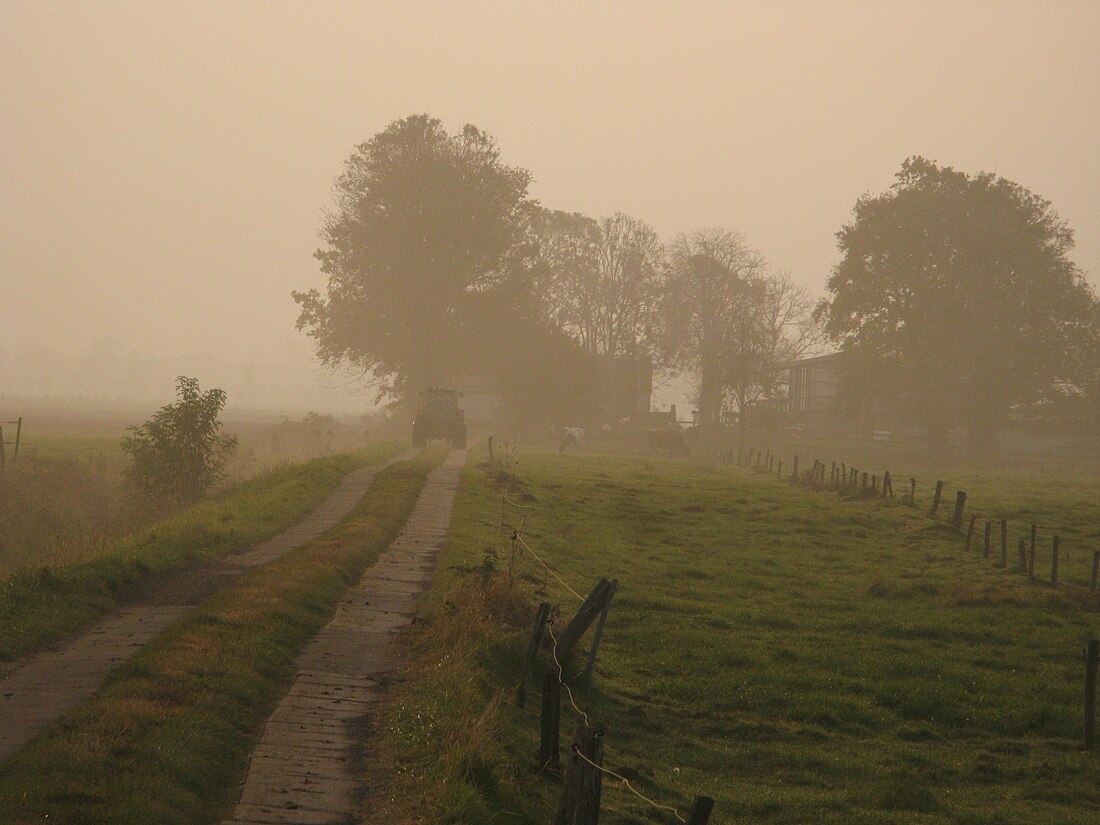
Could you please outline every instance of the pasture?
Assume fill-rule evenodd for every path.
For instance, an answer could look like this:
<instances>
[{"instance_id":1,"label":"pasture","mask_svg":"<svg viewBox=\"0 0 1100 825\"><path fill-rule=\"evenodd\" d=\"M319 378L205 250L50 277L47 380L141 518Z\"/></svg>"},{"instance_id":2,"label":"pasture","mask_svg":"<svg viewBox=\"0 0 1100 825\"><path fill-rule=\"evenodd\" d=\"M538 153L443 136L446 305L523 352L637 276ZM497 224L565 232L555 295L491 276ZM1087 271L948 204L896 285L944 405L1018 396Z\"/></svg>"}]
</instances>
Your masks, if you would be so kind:
<instances>
[{"instance_id":1,"label":"pasture","mask_svg":"<svg viewBox=\"0 0 1100 825\"><path fill-rule=\"evenodd\" d=\"M548 822L560 793L560 782L537 771L540 686L548 651L528 683L528 705L518 710L514 693L537 602L559 603L566 620L579 601L510 536L521 528L530 546L571 588L584 595L601 576L620 580L591 684L575 684L577 706L607 725L605 762L644 795L685 815L696 793L717 798L713 822L958 823L1092 823L1100 811L1100 759L1081 750L1084 642L1100 633L1097 597L997 568L974 549L964 554L961 533L917 508L879 499L849 500L742 470L622 457L522 454L516 479L496 468L468 467L437 579L422 609L424 620L407 641L412 661L376 731L381 740L380 754L363 765L377 792L369 802L395 822ZM1060 527L1071 559L1093 549L1100 518L1100 481L1094 477L1024 478L974 472L943 476L951 489L965 485L977 510ZM675 823L671 812L653 807L605 776L601 823ZM565 748L577 714L563 701L561 742Z\"/></svg>"}]
</instances>

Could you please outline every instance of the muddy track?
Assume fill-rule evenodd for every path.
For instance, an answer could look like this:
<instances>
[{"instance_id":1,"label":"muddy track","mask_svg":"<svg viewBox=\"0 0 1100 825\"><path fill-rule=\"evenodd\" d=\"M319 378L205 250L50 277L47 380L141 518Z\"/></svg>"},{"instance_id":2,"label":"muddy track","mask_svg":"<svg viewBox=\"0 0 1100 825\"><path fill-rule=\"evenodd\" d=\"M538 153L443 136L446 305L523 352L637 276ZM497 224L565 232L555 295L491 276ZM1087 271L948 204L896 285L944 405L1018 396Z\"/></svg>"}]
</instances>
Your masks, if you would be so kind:
<instances>
[{"instance_id":1,"label":"muddy track","mask_svg":"<svg viewBox=\"0 0 1100 825\"><path fill-rule=\"evenodd\" d=\"M225 588L250 569L267 564L324 534L352 511L382 469L416 454L411 449L383 464L364 467L347 474L325 501L298 523L270 539L233 554L195 566L149 584L147 595L85 630L55 650L38 653L16 663L6 664L0 672L0 753L0 762L17 751L43 728L94 694L110 669L128 659L165 628L194 609L209 596Z\"/></svg>"},{"instance_id":2,"label":"muddy track","mask_svg":"<svg viewBox=\"0 0 1100 825\"><path fill-rule=\"evenodd\" d=\"M355 586L345 594L331 622L319 632L295 661L297 673L291 688L266 723L252 757L240 798L227 825L335 825L352 820L360 785L351 770L356 724L381 699L384 675L396 665L390 645L393 635L411 623L418 597L427 588L435 567L435 558L446 538L465 451L452 451L441 466L432 471L410 517L399 535Z\"/></svg>"}]
</instances>

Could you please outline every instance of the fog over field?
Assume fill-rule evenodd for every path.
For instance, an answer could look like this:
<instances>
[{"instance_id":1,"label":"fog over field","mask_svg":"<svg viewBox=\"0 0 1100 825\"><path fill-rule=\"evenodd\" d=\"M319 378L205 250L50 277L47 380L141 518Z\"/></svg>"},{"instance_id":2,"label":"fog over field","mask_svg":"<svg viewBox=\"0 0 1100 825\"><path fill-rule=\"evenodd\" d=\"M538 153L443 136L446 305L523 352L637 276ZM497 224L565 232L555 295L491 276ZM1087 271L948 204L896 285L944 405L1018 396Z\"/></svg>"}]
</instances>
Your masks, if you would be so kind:
<instances>
[{"instance_id":1,"label":"fog over field","mask_svg":"<svg viewBox=\"0 0 1100 825\"><path fill-rule=\"evenodd\" d=\"M187 371L226 389L233 404L269 409L357 411L373 402L315 364L311 343L293 328L299 312L289 293L326 284L313 256L335 178L352 148L407 114L430 113L452 134L471 122L494 137L504 163L533 171L529 193L545 207L601 217L620 211L648 222L662 239L703 226L732 226L816 298L839 257L835 237L861 194L887 191L903 159L916 154L969 173L995 172L1050 200L1075 233L1074 261L1094 286L1100 273L1100 48L1100 4L1092 2L1016 3L452 3L45 3L0 2L0 396L156 401L171 398L176 373ZM662 389L655 400L665 404L678 393Z\"/></svg>"}]
</instances>

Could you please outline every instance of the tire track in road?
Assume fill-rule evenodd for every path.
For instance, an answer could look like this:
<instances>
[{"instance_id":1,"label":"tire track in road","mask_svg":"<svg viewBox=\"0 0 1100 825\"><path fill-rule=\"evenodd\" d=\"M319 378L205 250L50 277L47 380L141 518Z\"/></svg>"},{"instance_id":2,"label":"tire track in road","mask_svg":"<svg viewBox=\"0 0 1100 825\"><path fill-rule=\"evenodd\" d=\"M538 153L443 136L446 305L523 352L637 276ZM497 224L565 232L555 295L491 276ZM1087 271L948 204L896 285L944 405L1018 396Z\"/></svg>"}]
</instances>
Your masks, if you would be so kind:
<instances>
[{"instance_id":1,"label":"tire track in road","mask_svg":"<svg viewBox=\"0 0 1100 825\"><path fill-rule=\"evenodd\" d=\"M227 586L251 569L271 562L319 537L349 514L366 493L378 472L416 454L411 449L382 464L363 467L346 474L326 500L294 526L259 544L180 572L143 603L129 605L84 631L58 649L40 652L0 670L0 763L17 751L49 724L94 695L110 670L134 655L157 634L198 606L204 599Z\"/></svg>"},{"instance_id":2,"label":"tire track in road","mask_svg":"<svg viewBox=\"0 0 1100 825\"><path fill-rule=\"evenodd\" d=\"M382 697L382 676L397 664L389 645L395 633L410 625L419 595L426 590L435 567L435 558L446 537L466 451L452 451L441 466L432 471L408 521L396 539L341 601L332 621L318 633L296 660L297 675L288 693L267 721L252 756L240 798L227 825L335 825L348 822L354 813L359 784L351 771L352 749L356 741L349 724L366 714Z\"/></svg>"}]
</instances>

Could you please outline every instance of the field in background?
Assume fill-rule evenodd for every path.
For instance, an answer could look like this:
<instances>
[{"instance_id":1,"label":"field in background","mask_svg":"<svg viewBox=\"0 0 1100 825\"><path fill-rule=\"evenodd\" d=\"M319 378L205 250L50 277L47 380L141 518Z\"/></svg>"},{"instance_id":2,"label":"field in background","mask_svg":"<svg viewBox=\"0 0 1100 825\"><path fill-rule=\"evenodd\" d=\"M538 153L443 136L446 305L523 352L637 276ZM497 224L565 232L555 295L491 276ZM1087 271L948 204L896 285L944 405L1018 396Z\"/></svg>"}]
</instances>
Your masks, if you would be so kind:
<instances>
[{"instance_id":1,"label":"field in background","mask_svg":"<svg viewBox=\"0 0 1100 825\"><path fill-rule=\"evenodd\" d=\"M8 446L6 469L0 473L0 577L27 567L53 566L96 556L111 542L166 514L131 496L122 483L127 460L119 444L128 426L141 423L150 412L37 410L24 418L19 461L13 461L12 447ZM311 414L297 421L270 416L227 419L223 432L240 440L227 468L227 484L235 483L280 465L348 452L383 437L382 425L375 419L349 420ZM15 437L7 428L4 439Z\"/></svg>"},{"instance_id":2,"label":"field in background","mask_svg":"<svg viewBox=\"0 0 1100 825\"><path fill-rule=\"evenodd\" d=\"M600 576L620 580L592 684L576 690L577 704L607 725L605 763L654 800L685 811L696 793L718 798L714 821L876 823L1091 823L1100 807L1100 760L1080 750L1084 641L1100 632L1098 603L997 568L974 552L964 555L961 535L917 509L879 500L851 501L729 468L595 456L521 455L517 480L471 465L461 488L451 538L420 625L409 642L415 657L388 713L376 723L382 754L369 775L379 790L371 802L397 822L544 822L554 808L561 786L536 772L541 670L529 680L526 710L514 707L514 690L537 601L560 603L566 619L579 602L521 547L512 558L511 531L524 524L530 546L574 589L585 594ZM1043 524L1063 523L1085 537L1100 523L1100 492L1096 479L1064 479L1023 490L1000 474L963 474L978 506L1025 514ZM617 825L675 821L606 778L601 821ZM563 748L577 717L563 699Z\"/></svg>"}]
</instances>

